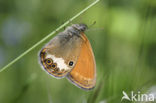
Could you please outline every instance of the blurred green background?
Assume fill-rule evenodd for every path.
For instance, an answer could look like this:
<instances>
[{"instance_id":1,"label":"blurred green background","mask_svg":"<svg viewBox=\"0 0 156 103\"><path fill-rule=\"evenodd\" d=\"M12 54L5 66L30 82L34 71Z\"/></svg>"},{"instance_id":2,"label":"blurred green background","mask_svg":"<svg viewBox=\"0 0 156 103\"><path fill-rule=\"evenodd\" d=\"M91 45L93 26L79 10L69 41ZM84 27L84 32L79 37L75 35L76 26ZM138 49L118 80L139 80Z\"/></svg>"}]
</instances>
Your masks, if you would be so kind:
<instances>
[{"instance_id":1,"label":"blurred green background","mask_svg":"<svg viewBox=\"0 0 156 103\"><path fill-rule=\"evenodd\" d=\"M96 60L97 66L97 86L92 90L87 92L78 88L72 84L66 79L56 79L48 75L43 71L38 63L38 52L50 39L32 51L6 70L0 73L0 103L121 103L121 99L123 95L122 90L129 94L131 91L145 93L156 93L156 0L101 0L99 3L77 18L71 23L85 23L89 26L96 20L96 24L92 26L85 32L89 39L92 45ZM0 69L48 34L91 3L94 1L92 0L0 0ZM124 100L123 103L130 103L132 102Z\"/></svg>"}]
</instances>

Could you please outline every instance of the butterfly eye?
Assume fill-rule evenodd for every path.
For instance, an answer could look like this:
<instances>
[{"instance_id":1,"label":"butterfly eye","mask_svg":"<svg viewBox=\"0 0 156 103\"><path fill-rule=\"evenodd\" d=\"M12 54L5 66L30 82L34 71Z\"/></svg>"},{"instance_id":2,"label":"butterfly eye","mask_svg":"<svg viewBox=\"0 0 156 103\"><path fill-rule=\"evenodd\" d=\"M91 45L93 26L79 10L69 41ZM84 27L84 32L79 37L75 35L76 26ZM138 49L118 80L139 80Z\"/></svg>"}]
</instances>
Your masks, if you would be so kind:
<instances>
[{"instance_id":1,"label":"butterfly eye","mask_svg":"<svg viewBox=\"0 0 156 103\"><path fill-rule=\"evenodd\" d=\"M70 61L69 64L69 66L73 66L73 61Z\"/></svg>"},{"instance_id":2,"label":"butterfly eye","mask_svg":"<svg viewBox=\"0 0 156 103\"><path fill-rule=\"evenodd\" d=\"M51 65L53 63L52 59L48 58L47 60L46 58L46 64Z\"/></svg>"}]
</instances>

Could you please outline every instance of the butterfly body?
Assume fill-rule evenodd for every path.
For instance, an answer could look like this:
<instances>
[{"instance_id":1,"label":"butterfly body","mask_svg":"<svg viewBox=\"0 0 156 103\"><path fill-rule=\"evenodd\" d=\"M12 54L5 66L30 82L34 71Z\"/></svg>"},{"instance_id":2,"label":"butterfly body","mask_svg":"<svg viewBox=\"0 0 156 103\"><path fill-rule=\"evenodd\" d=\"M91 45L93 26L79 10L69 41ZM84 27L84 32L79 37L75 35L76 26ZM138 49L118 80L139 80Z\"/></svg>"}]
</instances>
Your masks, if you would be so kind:
<instances>
[{"instance_id":1,"label":"butterfly body","mask_svg":"<svg viewBox=\"0 0 156 103\"><path fill-rule=\"evenodd\" d=\"M66 28L65 31L64 31L60 33L51 40L48 44L44 46L40 52L39 57L40 63L44 70L51 75L57 78L61 78L66 77L75 84L75 85L84 89L90 89L94 87L95 85L96 73L96 69L94 57L90 44L87 38L84 33L84 32L87 28L88 27L84 24L73 24L73 25ZM82 73L83 71L84 69L84 73Z\"/></svg>"}]
</instances>

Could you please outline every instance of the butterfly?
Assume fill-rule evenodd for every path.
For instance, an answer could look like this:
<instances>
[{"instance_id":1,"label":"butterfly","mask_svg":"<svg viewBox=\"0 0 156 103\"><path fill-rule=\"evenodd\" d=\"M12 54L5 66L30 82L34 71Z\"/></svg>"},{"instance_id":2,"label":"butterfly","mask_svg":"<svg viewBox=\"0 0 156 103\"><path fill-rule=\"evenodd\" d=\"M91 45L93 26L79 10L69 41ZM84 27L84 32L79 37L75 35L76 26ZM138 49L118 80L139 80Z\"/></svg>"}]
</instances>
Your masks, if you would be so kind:
<instances>
[{"instance_id":1,"label":"butterfly","mask_svg":"<svg viewBox=\"0 0 156 103\"><path fill-rule=\"evenodd\" d=\"M71 24L73 25L67 27L64 31L59 33L48 43L43 47L39 53L39 61L42 68L50 75L56 78L67 78L72 83L78 87L83 89L85 90L89 90L94 88L96 83L96 64L92 48L90 43L88 39L84 33L87 28L88 28L87 25L83 24Z\"/></svg>"}]
</instances>

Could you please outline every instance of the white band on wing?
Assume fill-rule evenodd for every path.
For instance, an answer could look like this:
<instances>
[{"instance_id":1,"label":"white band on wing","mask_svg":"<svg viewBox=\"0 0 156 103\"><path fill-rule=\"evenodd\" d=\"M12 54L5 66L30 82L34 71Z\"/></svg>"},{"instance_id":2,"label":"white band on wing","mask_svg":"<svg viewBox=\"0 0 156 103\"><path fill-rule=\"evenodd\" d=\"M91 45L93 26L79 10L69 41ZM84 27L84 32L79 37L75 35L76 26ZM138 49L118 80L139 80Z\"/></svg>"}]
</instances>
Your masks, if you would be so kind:
<instances>
[{"instance_id":1,"label":"white band on wing","mask_svg":"<svg viewBox=\"0 0 156 103\"><path fill-rule=\"evenodd\" d=\"M54 61L53 62L57 64L57 66L60 70L60 71L64 69L65 70L66 70L70 69L65 62L63 58L58 58L53 55L47 54L46 58L50 58Z\"/></svg>"}]
</instances>

